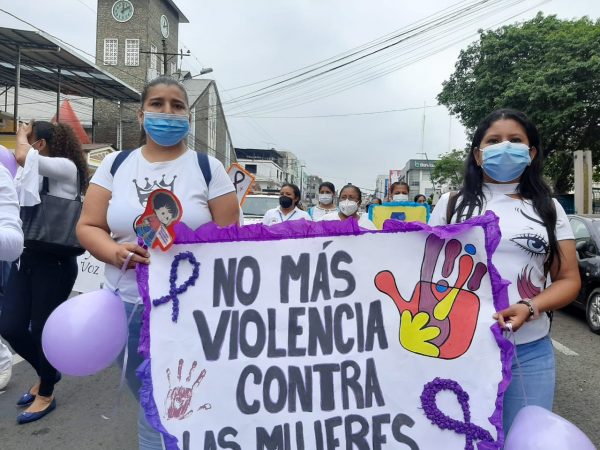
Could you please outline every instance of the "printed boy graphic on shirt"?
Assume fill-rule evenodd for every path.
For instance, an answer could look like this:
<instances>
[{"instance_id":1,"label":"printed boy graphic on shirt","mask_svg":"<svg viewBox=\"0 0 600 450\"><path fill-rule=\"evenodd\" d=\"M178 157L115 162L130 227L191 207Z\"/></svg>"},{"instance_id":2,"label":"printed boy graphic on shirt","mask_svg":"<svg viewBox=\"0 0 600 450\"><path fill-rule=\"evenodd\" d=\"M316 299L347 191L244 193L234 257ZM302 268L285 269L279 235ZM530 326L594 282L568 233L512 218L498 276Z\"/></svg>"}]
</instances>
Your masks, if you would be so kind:
<instances>
[{"instance_id":1,"label":"printed boy graphic on shirt","mask_svg":"<svg viewBox=\"0 0 600 450\"><path fill-rule=\"evenodd\" d=\"M135 225L136 234L140 237L148 247L159 247L164 250L168 249L174 242L175 235L173 229L173 225L179 221L182 215L182 209L180 203L175 194L170 191L164 189L160 189L152 192L149 196L145 212L136 220Z\"/></svg>"}]
</instances>

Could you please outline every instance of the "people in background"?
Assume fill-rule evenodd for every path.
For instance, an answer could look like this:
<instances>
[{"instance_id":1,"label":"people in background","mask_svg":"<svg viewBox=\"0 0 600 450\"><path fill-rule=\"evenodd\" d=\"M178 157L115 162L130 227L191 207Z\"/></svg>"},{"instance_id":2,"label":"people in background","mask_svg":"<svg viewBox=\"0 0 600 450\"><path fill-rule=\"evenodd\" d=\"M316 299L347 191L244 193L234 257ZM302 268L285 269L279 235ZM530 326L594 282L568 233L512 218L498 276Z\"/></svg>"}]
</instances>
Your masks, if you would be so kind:
<instances>
[{"instance_id":1,"label":"people in background","mask_svg":"<svg viewBox=\"0 0 600 450\"><path fill-rule=\"evenodd\" d=\"M292 220L301 220L299 219L311 220L310 215L299 207L301 195L300 189L297 185L290 183L285 183L280 190L279 207L268 210L265 214L262 223L269 226L274 224L281 223Z\"/></svg>"},{"instance_id":2,"label":"people in background","mask_svg":"<svg viewBox=\"0 0 600 450\"><path fill-rule=\"evenodd\" d=\"M395 182L390 185L389 200L390 202L394 202L409 201L408 193L409 195L409 185L404 182Z\"/></svg>"},{"instance_id":3,"label":"people in background","mask_svg":"<svg viewBox=\"0 0 600 450\"><path fill-rule=\"evenodd\" d=\"M375 230L376 228L372 221L368 219L367 214L362 214L358 211L362 201L362 194L359 188L354 185L345 185L340 191L338 202L338 211L331 212L321 217L320 221L337 220L345 220L352 218L358 221L358 225L362 228L370 230Z\"/></svg>"},{"instance_id":4,"label":"people in background","mask_svg":"<svg viewBox=\"0 0 600 450\"><path fill-rule=\"evenodd\" d=\"M553 346L550 337L550 319L547 313L565 306L575 299L579 291L580 281L573 234L567 217L561 205L551 197L550 190L543 178L543 164L544 154L537 128L523 113L508 109L502 109L493 112L483 120L475 132L466 164L463 185L456 195L444 194L436 205L429 222L433 226L459 222L491 210L499 219L501 240L494 254L494 263L503 279L508 280L508 307L498 312L494 317L516 343L516 353L512 366L512 380L504 396L503 412L504 432L508 433L518 411L526 405L536 405L552 410L555 387L555 366ZM549 276L553 283L547 285Z\"/></svg>"},{"instance_id":5,"label":"people in background","mask_svg":"<svg viewBox=\"0 0 600 450\"><path fill-rule=\"evenodd\" d=\"M40 419L55 409L54 386L61 376L47 359L42 348L42 332L47 319L54 310L69 297L78 273L76 256L66 256L26 247L18 262L13 263L9 277L0 323L0 335L9 342L12 348L35 369L38 379L33 385L17 402L17 406L28 407L16 417L19 424L29 423ZM21 167L16 176L17 190L21 206L32 206L40 203L40 193L44 185L43 178L47 179L48 191L51 195L73 200L86 189L88 182L86 159L80 143L69 125L42 121L21 125L18 131L15 155L18 163Z\"/></svg>"},{"instance_id":6,"label":"people in background","mask_svg":"<svg viewBox=\"0 0 600 450\"><path fill-rule=\"evenodd\" d=\"M324 215L330 212L337 210L334 202L335 198L335 186L330 182L324 182L319 185L318 204L315 206L309 208L308 212L312 220L318 220Z\"/></svg>"},{"instance_id":7,"label":"people in background","mask_svg":"<svg viewBox=\"0 0 600 450\"><path fill-rule=\"evenodd\" d=\"M427 203L427 198L422 194L417 194L414 198L414 202L416 203L423 204Z\"/></svg>"}]
</instances>

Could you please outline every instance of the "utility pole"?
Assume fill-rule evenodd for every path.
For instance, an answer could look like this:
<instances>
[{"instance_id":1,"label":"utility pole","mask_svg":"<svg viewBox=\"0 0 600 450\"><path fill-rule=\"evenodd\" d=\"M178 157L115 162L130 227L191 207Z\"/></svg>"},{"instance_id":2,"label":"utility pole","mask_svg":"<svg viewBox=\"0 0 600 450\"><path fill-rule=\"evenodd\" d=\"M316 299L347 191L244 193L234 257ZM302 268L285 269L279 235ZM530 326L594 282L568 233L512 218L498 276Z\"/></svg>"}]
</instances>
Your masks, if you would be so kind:
<instances>
[{"instance_id":1,"label":"utility pole","mask_svg":"<svg viewBox=\"0 0 600 450\"><path fill-rule=\"evenodd\" d=\"M168 53L167 52L167 48L166 39L162 39L163 49L163 72L166 76L168 73L168 61L167 57Z\"/></svg>"},{"instance_id":2,"label":"utility pole","mask_svg":"<svg viewBox=\"0 0 600 450\"><path fill-rule=\"evenodd\" d=\"M164 74L168 76L168 61L174 57L180 56L182 60L183 56L190 56L190 51L184 53L182 49L177 53L168 53L167 48L166 39L162 39L162 46L163 44L162 52L142 51L138 53L145 54L153 54L157 55L160 54L162 55L163 69ZM212 72L212 69L202 69L206 70L200 74Z\"/></svg>"}]
</instances>

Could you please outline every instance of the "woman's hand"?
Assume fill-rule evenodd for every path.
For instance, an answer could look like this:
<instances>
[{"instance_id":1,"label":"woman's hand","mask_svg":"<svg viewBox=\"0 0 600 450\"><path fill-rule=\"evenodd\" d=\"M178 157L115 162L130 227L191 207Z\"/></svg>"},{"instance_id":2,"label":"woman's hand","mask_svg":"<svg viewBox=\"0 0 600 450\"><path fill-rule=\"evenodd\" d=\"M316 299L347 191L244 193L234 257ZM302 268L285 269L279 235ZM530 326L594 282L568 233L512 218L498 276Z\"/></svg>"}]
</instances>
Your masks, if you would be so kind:
<instances>
[{"instance_id":1,"label":"woman's hand","mask_svg":"<svg viewBox=\"0 0 600 450\"><path fill-rule=\"evenodd\" d=\"M33 125L33 121L28 122L30 123L21 123L17 131L17 138L21 137L21 141L22 140L28 141L28 138L32 135L33 131L32 127Z\"/></svg>"},{"instance_id":2,"label":"woman's hand","mask_svg":"<svg viewBox=\"0 0 600 450\"><path fill-rule=\"evenodd\" d=\"M137 263L146 264L150 264L149 252L143 248L134 243L125 243L117 246L114 256L113 265L119 268L122 268L131 253L133 254L128 263L127 269L134 269Z\"/></svg>"},{"instance_id":3,"label":"woman's hand","mask_svg":"<svg viewBox=\"0 0 600 450\"><path fill-rule=\"evenodd\" d=\"M502 329L512 329L513 332L517 331L530 317L530 311L526 304L513 304L507 308L494 314L493 317L498 323ZM510 324L510 327L507 325Z\"/></svg>"}]
</instances>

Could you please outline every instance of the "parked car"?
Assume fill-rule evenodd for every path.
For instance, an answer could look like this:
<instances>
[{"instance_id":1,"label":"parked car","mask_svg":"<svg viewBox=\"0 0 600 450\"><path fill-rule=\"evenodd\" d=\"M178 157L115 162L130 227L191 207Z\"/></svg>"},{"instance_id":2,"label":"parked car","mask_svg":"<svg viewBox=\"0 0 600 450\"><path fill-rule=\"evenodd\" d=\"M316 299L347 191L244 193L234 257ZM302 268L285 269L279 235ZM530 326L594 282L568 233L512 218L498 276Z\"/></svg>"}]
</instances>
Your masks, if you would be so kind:
<instances>
[{"instance_id":1,"label":"parked car","mask_svg":"<svg viewBox=\"0 0 600 450\"><path fill-rule=\"evenodd\" d=\"M249 194L246 198L242 207L244 218L244 225L248 225L252 224L261 223L265 213L269 210L279 206L279 195L267 194Z\"/></svg>"},{"instance_id":2,"label":"parked car","mask_svg":"<svg viewBox=\"0 0 600 450\"><path fill-rule=\"evenodd\" d=\"M569 220L574 234L578 261L582 285L581 290L573 305L584 310L589 328L595 333L600 334L600 215L569 215Z\"/></svg>"}]
</instances>

